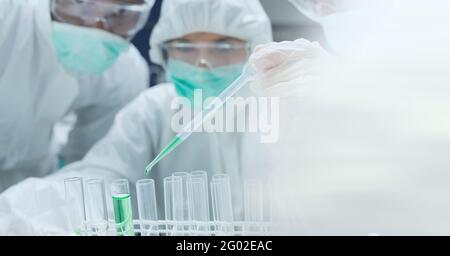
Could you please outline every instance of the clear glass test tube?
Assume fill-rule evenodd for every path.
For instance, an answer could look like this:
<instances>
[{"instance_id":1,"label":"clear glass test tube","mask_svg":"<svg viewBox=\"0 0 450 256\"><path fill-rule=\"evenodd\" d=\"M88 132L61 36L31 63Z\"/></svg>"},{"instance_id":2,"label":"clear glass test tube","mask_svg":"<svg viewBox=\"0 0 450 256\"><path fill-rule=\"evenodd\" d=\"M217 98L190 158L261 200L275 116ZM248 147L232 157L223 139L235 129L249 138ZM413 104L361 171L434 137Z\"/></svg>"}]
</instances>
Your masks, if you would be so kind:
<instances>
[{"instance_id":1,"label":"clear glass test tube","mask_svg":"<svg viewBox=\"0 0 450 256\"><path fill-rule=\"evenodd\" d=\"M208 177L206 172L202 171L196 171L190 173L188 179L188 194L190 205L190 212L191 220L195 223L193 228L200 233L209 231L210 212L209 208L208 183Z\"/></svg>"},{"instance_id":2,"label":"clear glass test tube","mask_svg":"<svg viewBox=\"0 0 450 256\"><path fill-rule=\"evenodd\" d=\"M244 207L245 221L254 222L262 222L264 215L263 195L262 186L260 182L254 181L246 181L244 184Z\"/></svg>"},{"instance_id":3,"label":"clear glass test tube","mask_svg":"<svg viewBox=\"0 0 450 256\"><path fill-rule=\"evenodd\" d=\"M158 227L157 220L158 222L157 209L156 197L155 188L155 184L154 180L150 179L145 179L137 181L136 185L138 204L139 216L141 224L141 236L158 236Z\"/></svg>"},{"instance_id":4,"label":"clear glass test tube","mask_svg":"<svg viewBox=\"0 0 450 256\"><path fill-rule=\"evenodd\" d=\"M175 232L184 230L182 223L185 219L183 204L184 206L183 197L183 181L182 177L178 176L171 176L164 179L164 189L165 211L165 219L173 224L168 225L167 229L170 231L167 235L179 235L179 233L173 233Z\"/></svg>"},{"instance_id":5,"label":"clear glass test tube","mask_svg":"<svg viewBox=\"0 0 450 256\"><path fill-rule=\"evenodd\" d=\"M121 179L111 182L111 194L113 202L114 214L116 226L116 231L118 236L134 236L133 216L132 212L132 208L131 195L129 185L129 181L125 179Z\"/></svg>"},{"instance_id":6,"label":"clear glass test tube","mask_svg":"<svg viewBox=\"0 0 450 256\"><path fill-rule=\"evenodd\" d=\"M174 177L180 177L182 180L182 205L179 207L182 207L183 211L183 215L182 219L183 221L187 221L191 220L190 212L191 204L189 196L188 185L189 173L185 172L178 172L173 174Z\"/></svg>"},{"instance_id":7,"label":"clear glass test tube","mask_svg":"<svg viewBox=\"0 0 450 256\"><path fill-rule=\"evenodd\" d=\"M68 215L70 223L70 227L76 235L82 235L85 231L86 216L85 207L84 196L83 183L83 179L80 177L69 178L64 180L65 192L65 200L67 207Z\"/></svg>"},{"instance_id":8,"label":"clear glass test tube","mask_svg":"<svg viewBox=\"0 0 450 256\"><path fill-rule=\"evenodd\" d=\"M261 183L254 181L245 181L244 184L244 216L246 224L246 231L257 232L261 232L262 230L260 224L262 224L264 220L264 211L263 196L263 192Z\"/></svg>"},{"instance_id":9,"label":"clear glass test tube","mask_svg":"<svg viewBox=\"0 0 450 256\"><path fill-rule=\"evenodd\" d=\"M86 212L87 222L86 221L87 229L87 235L92 236L104 236L108 235L108 216L106 200L105 192L105 188L104 181L99 179L91 179L86 181L85 186Z\"/></svg>"},{"instance_id":10,"label":"clear glass test tube","mask_svg":"<svg viewBox=\"0 0 450 256\"><path fill-rule=\"evenodd\" d=\"M220 174L212 177L211 186L212 207L213 211L213 218L215 222L229 223L233 222L234 218L233 215L232 194L231 196L230 180L229 176L225 174Z\"/></svg>"}]
</instances>

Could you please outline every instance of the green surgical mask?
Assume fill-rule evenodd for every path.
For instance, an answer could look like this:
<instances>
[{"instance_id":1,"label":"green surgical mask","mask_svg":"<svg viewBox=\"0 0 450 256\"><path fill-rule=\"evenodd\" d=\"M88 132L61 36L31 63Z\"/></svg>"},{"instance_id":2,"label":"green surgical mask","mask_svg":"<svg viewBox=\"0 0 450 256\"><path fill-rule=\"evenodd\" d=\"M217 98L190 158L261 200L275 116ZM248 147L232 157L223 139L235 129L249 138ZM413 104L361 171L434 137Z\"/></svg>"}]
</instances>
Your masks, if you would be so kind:
<instances>
[{"instance_id":1,"label":"green surgical mask","mask_svg":"<svg viewBox=\"0 0 450 256\"><path fill-rule=\"evenodd\" d=\"M233 82L240 76L243 70L244 64L229 65L211 69L200 68L182 61L170 59L167 66L168 79L173 82L177 91L180 96L187 98L192 102L194 102L194 94L195 90L202 89L203 101L210 97L216 97L228 87Z\"/></svg>"},{"instance_id":2,"label":"green surgical mask","mask_svg":"<svg viewBox=\"0 0 450 256\"><path fill-rule=\"evenodd\" d=\"M53 40L59 62L63 65L66 70L73 73L90 74L100 74L109 69L116 61L120 54L128 50L131 44L124 39L108 32L98 29L78 26L57 22L53 22Z\"/></svg>"}]
</instances>

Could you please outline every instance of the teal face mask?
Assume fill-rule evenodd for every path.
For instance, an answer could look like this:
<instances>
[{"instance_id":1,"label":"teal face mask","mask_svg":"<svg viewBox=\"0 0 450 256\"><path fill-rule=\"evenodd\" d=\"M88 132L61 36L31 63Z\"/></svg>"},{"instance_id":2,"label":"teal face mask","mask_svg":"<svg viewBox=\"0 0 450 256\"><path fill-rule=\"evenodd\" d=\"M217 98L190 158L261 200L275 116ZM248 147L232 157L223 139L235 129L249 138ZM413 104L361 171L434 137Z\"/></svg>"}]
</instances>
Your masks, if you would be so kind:
<instances>
[{"instance_id":1,"label":"teal face mask","mask_svg":"<svg viewBox=\"0 0 450 256\"><path fill-rule=\"evenodd\" d=\"M179 60L171 60L168 61L167 69L168 71L168 79L173 82L177 91L180 96L187 98L192 102L194 102L194 94L195 90L202 89L203 101L210 97L216 97L228 87L233 82L240 76L243 70L244 64L240 64L224 66L212 69L211 70L197 67Z\"/></svg>"},{"instance_id":2,"label":"teal face mask","mask_svg":"<svg viewBox=\"0 0 450 256\"><path fill-rule=\"evenodd\" d=\"M129 42L120 37L99 29L78 26L57 22L53 22L53 40L55 47L57 56L59 61L67 71L75 73L88 74L99 74L109 69L116 61L120 54L128 50L130 46Z\"/></svg>"}]
</instances>

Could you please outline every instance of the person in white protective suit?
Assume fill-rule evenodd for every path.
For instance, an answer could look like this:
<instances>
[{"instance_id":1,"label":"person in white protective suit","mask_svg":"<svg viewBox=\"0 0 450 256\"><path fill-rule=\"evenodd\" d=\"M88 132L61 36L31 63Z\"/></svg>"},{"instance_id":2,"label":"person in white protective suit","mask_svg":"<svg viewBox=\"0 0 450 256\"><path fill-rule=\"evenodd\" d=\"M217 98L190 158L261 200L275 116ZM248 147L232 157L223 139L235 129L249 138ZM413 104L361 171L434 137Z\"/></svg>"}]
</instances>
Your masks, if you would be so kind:
<instances>
[{"instance_id":1,"label":"person in white protective suit","mask_svg":"<svg viewBox=\"0 0 450 256\"><path fill-rule=\"evenodd\" d=\"M87 155L83 160L67 167L60 173L44 179L29 179L11 188L0 196L0 233L15 234L33 234L40 233L67 234L74 230L67 230L64 207L63 179L69 177L100 178L109 181L120 178L127 178L132 184L145 177L144 172L146 166L176 134L172 127L172 118L177 111L170 106L179 95L191 100L193 89L202 89L207 96L215 96L239 76L252 48L259 44L272 42L271 24L259 1L222 0L218 1L202 0L170 0L163 3L160 19L151 37L151 56L153 61L165 66L170 83L161 84L143 93L118 114L111 130ZM241 193L241 178L247 170L261 171L267 164L264 158L254 162L255 150L253 136L244 137L242 133L205 133L196 133L153 169L150 178L155 179L159 214L160 219L164 219L163 178L171 175L176 172L187 172L199 170L208 171L209 176L220 173L230 174L233 193L234 209L236 219L242 214ZM34 194L32 198L24 195Z\"/></svg>"},{"instance_id":2,"label":"person in white protective suit","mask_svg":"<svg viewBox=\"0 0 450 256\"><path fill-rule=\"evenodd\" d=\"M80 160L96 142L106 134L112 124L115 114L148 86L148 67L136 48L130 45L130 40L145 24L154 0L117 1L27 0L1 0L0 6L0 192L29 177L43 177L55 171L58 167L57 160L59 156L66 164ZM55 152L52 137L54 125L70 114L74 114L77 119L69 136L68 142L61 152ZM123 10L129 11L122 15L116 15Z\"/></svg>"},{"instance_id":3,"label":"person in white protective suit","mask_svg":"<svg viewBox=\"0 0 450 256\"><path fill-rule=\"evenodd\" d=\"M322 24L327 38L337 57L336 66L326 64L318 79L305 91L305 83L312 80L295 67L311 61L308 48L311 44L301 40L292 42L274 43L259 47L250 58L255 67L259 67L257 75L260 82L258 89L270 93L296 92L303 89L303 101L297 112L297 120L291 119L291 126L296 127L291 134L283 134L291 140L283 143L278 153L285 156L272 177L274 191L273 198L281 198L273 208L278 210L275 218L283 222L279 231L283 234L332 235L450 235L450 204L447 198L450 182L448 154L450 145L449 99L450 95L448 68L450 64L450 34L446 28L449 4L444 1L421 1L291 0L303 13Z\"/></svg>"}]
</instances>

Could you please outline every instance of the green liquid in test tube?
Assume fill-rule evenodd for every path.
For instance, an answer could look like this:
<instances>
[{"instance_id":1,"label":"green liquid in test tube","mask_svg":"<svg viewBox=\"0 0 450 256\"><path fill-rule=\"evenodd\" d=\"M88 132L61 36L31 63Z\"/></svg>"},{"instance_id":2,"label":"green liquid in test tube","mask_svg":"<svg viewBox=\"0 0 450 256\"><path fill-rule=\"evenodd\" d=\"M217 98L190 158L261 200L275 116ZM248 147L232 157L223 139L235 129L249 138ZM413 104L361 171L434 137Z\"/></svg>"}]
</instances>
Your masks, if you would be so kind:
<instances>
[{"instance_id":1,"label":"green liquid in test tube","mask_svg":"<svg viewBox=\"0 0 450 256\"><path fill-rule=\"evenodd\" d=\"M134 236L132 212L131 197L129 194L113 196L113 202L115 218L117 232L119 236Z\"/></svg>"},{"instance_id":2,"label":"green liquid in test tube","mask_svg":"<svg viewBox=\"0 0 450 256\"><path fill-rule=\"evenodd\" d=\"M114 213L116 226L117 236L134 236L134 229L133 220L132 207L131 196L129 190L128 180L118 180L113 182L111 186L111 191L113 203Z\"/></svg>"}]
</instances>

